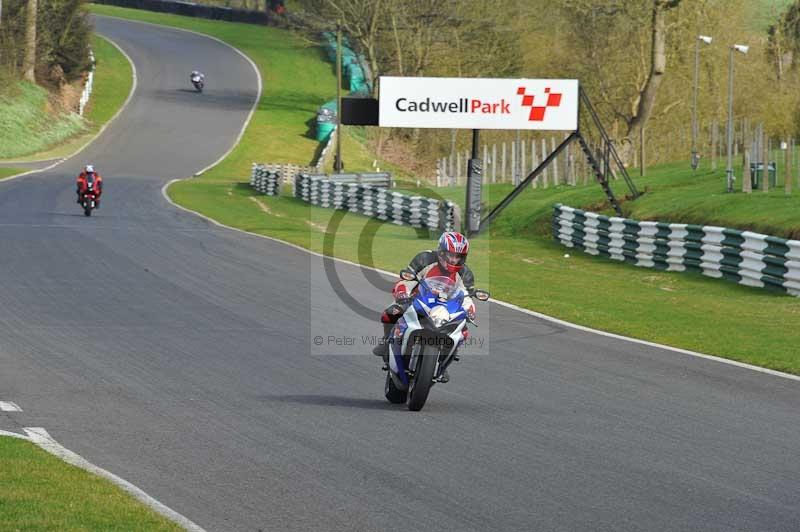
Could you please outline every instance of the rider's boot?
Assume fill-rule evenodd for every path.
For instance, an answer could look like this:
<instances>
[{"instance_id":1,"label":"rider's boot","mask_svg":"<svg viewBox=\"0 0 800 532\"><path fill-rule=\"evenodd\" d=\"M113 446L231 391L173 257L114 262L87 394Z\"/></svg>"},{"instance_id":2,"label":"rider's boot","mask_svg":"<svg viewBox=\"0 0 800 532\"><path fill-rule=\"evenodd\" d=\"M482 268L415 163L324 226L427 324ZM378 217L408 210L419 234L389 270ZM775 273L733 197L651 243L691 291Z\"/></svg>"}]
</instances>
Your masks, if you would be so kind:
<instances>
[{"instance_id":1,"label":"rider's boot","mask_svg":"<svg viewBox=\"0 0 800 532\"><path fill-rule=\"evenodd\" d=\"M373 355L383 357L384 361L388 363L388 359L390 343L389 343L391 332L395 324L387 323L382 323L383 327L383 336L373 350Z\"/></svg>"}]
</instances>

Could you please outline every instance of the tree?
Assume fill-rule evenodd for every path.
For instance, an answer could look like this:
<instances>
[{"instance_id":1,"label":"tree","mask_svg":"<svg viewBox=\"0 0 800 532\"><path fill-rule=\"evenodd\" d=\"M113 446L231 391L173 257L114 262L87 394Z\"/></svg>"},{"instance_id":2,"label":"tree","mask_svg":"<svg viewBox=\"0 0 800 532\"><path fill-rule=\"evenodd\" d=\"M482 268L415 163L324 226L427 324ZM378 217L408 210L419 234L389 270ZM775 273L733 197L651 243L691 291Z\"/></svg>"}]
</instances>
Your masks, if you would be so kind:
<instances>
[{"instance_id":1,"label":"tree","mask_svg":"<svg viewBox=\"0 0 800 532\"><path fill-rule=\"evenodd\" d=\"M31 83L35 83L36 52L37 32L37 0L27 0L26 28L25 35L25 52L23 66L23 77Z\"/></svg>"},{"instance_id":2,"label":"tree","mask_svg":"<svg viewBox=\"0 0 800 532\"><path fill-rule=\"evenodd\" d=\"M377 95L377 80L381 72L379 64L380 42L380 32L385 18L386 6L389 0L298 0L298 6L304 10L306 24L315 31L331 31L335 29L337 22L341 24L344 31L350 41L364 56L370 71L372 91Z\"/></svg>"}]
</instances>

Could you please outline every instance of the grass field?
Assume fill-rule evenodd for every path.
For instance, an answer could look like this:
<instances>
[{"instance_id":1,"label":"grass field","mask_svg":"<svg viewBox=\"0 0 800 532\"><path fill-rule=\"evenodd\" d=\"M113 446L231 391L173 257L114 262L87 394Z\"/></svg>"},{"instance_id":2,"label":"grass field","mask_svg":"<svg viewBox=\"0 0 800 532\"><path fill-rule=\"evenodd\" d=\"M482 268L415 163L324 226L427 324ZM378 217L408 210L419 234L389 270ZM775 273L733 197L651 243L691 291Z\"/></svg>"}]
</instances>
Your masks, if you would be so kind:
<instances>
[{"instance_id":1,"label":"grass field","mask_svg":"<svg viewBox=\"0 0 800 532\"><path fill-rule=\"evenodd\" d=\"M581 254L564 257L566 250L549 237L548 226L553 202L585 207L598 204L603 197L599 187L559 187L525 192L499 219L491 232L474 239L470 262L481 285L490 289L495 297L569 321L625 335L712 354L789 372L800 373L799 334L796 325L800 312L797 299L690 274L656 272ZM313 117L316 106L330 98L334 89L332 70L317 51L288 32L271 28L229 24L113 8L93 7L94 11L194 29L219 37L245 51L260 66L267 88L251 126L230 158L200 178L174 184L168 192L175 201L232 226L274 237L319 251L332 212L308 206L291 198L254 196L246 184L251 161L276 161L307 162L316 145L303 135L306 121ZM797 229L791 215L798 200L784 197L782 192L724 195L722 174L702 171L695 175L678 164L655 169L638 186L650 189L643 199L624 205L629 214L642 218L662 217L667 221L699 221L792 234ZM391 270L400 269L415 252L432 244L430 239L420 239L414 230L391 225L381 225L371 242L359 242L361 234L373 224L361 216L346 216L335 235L334 255ZM495 204L510 188L509 184L485 187L486 203ZM436 190L444 196L461 200L463 188ZM316 72L316 90L310 90L303 73ZM296 103L290 110L284 107L289 98ZM367 152L359 156L366 165Z\"/></svg>"},{"instance_id":2,"label":"grass field","mask_svg":"<svg viewBox=\"0 0 800 532\"><path fill-rule=\"evenodd\" d=\"M110 531L115 530L178 531L182 528L138 503L126 493L111 483L64 462L27 441L8 437L0 437L0 530L17 531Z\"/></svg>"},{"instance_id":3,"label":"grass field","mask_svg":"<svg viewBox=\"0 0 800 532\"><path fill-rule=\"evenodd\" d=\"M110 42L96 34L92 39L92 47L96 60L95 84L90 101L83 118L74 115L63 115L55 121L51 115L43 110L48 96L43 89L26 83L21 84L22 89L12 99L0 104L0 122L10 125L0 132L0 159L24 162L59 158L70 154L92 139L121 106L129 94L132 84L132 71L129 62Z\"/></svg>"}]
</instances>

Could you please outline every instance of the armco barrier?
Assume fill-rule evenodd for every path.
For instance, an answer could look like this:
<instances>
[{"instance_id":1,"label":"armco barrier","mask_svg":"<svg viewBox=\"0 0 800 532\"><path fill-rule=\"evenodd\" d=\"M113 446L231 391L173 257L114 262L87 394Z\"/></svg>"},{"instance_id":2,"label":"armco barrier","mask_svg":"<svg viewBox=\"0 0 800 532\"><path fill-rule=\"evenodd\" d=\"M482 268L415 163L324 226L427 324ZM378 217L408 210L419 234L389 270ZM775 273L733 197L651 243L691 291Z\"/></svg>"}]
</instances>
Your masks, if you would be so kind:
<instances>
[{"instance_id":1,"label":"armco barrier","mask_svg":"<svg viewBox=\"0 0 800 532\"><path fill-rule=\"evenodd\" d=\"M92 50L89 50L90 69L87 76L79 103L78 110L79 115L83 116L86 107L92 94L95 68L96 62L95 57Z\"/></svg>"},{"instance_id":2,"label":"armco barrier","mask_svg":"<svg viewBox=\"0 0 800 532\"><path fill-rule=\"evenodd\" d=\"M188 2L169 0L92 0L94 3L112 5L123 7L167 13L200 18L266 25L271 23L271 16L267 12L236 9L219 6L212 6Z\"/></svg>"},{"instance_id":3,"label":"armco barrier","mask_svg":"<svg viewBox=\"0 0 800 532\"><path fill-rule=\"evenodd\" d=\"M253 163L250 182L251 187L255 189L259 193L272 196L280 194L280 183L282 179L281 174L274 169L270 169L265 165Z\"/></svg>"},{"instance_id":4,"label":"armco barrier","mask_svg":"<svg viewBox=\"0 0 800 532\"><path fill-rule=\"evenodd\" d=\"M565 246L580 249L592 255L600 255L639 266L671 271L691 271L712 277L726 279L748 286L768 288L800 296L800 241L783 239L751 232L712 226L651 222L605 216L557 204L554 208L553 225L553 236Z\"/></svg>"},{"instance_id":5,"label":"armco barrier","mask_svg":"<svg viewBox=\"0 0 800 532\"><path fill-rule=\"evenodd\" d=\"M457 207L451 202L426 197L406 195L386 188L357 183L340 183L326 179L322 176L311 176L304 174L297 174L294 184L294 196L317 206L329 208L342 209L398 224L435 230L453 230L458 222Z\"/></svg>"}]
</instances>

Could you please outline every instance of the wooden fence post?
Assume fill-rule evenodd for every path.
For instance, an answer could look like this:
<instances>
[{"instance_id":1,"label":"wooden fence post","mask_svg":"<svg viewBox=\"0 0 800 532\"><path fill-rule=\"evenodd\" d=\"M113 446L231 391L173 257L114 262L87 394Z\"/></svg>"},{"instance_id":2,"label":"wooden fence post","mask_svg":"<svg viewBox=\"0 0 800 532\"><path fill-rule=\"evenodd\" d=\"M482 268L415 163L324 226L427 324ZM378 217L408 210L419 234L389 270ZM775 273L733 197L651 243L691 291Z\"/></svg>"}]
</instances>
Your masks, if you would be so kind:
<instances>
[{"instance_id":1,"label":"wooden fence post","mask_svg":"<svg viewBox=\"0 0 800 532\"><path fill-rule=\"evenodd\" d=\"M767 134L765 129L762 124L762 149L763 169L761 177L762 179L761 186L761 190L768 193L769 187L769 154L768 149Z\"/></svg>"},{"instance_id":2,"label":"wooden fence post","mask_svg":"<svg viewBox=\"0 0 800 532\"><path fill-rule=\"evenodd\" d=\"M504 141L502 144L502 157L501 170L500 181L503 182L505 181L506 173L506 144Z\"/></svg>"},{"instance_id":3,"label":"wooden fence post","mask_svg":"<svg viewBox=\"0 0 800 532\"><path fill-rule=\"evenodd\" d=\"M743 192L748 193L752 193L752 177L750 169L750 149L745 145L743 149L743 177L742 188Z\"/></svg>"},{"instance_id":4,"label":"wooden fence post","mask_svg":"<svg viewBox=\"0 0 800 532\"><path fill-rule=\"evenodd\" d=\"M532 139L531 144L531 161L532 171L537 167L539 163L536 151L536 141ZM531 184L533 188L537 188L540 186L539 183L541 176L540 178L534 179Z\"/></svg>"},{"instance_id":5,"label":"wooden fence post","mask_svg":"<svg viewBox=\"0 0 800 532\"><path fill-rule=\"evenodd\" d=\"M492 145L492 183L496 183L497 157L497 147L496 143Z\"/></svg>"},{"instance_id":6,"label":"wooden fence post","mask_svg":"<svg viewBox=\"0 0 800 532\"><path fill-rule=\"evenodd\" d=\"M790 195L792 191L791 160L789 145L788 139L786 139L786 147L784 155L784 182L785 194Z\"/></svg>"},{"instance_id":7,"label":"wooden fence post","mask_svg":"<svg viewBox=\"0 0 800 532\"><path fill-rule=\"evenodd\" d=\"M640 147L640 167L639 165L640 172L640 176L644 176L646 169L646 160L645 141L646 143L645 129L643 126L640 130L640 137L639 141Z\"/></svg>"},{"instance_id":8,"label":"wooden fence post","mask_svg":"<svg viewBox=\"0 0 800 532\"><path fill-rule=\"evenodd\" d=\"M544 161L547 156L547 146L546 139L542 137L541 142L541 161ZM544 187L547 188L548 174L551 172L547 169L543 169L542 174L541 173L544 184Z\"/></svg>"},{"instance_id":9,"label":"wooden fence post","mask_svg":"<svg viewBox=\"0 0 800 532\"><path fill-rule=\"evenodd\" d=\"M517 183L517 176L519 175L517 172L517 143L512 141L511 146L511 181L515 186Z\"/></svg>"},{"instance_id":10,"label":"wooden fence post","mask_svg":"<svg viewBox=\"0 0 800 532\"><path fill-rule=\"evenodd\" d=\"M718 132L717 123L715 119L711 124L711 169L716 171L717 167L717 142Z\"/></svg>"}]
</instances>

